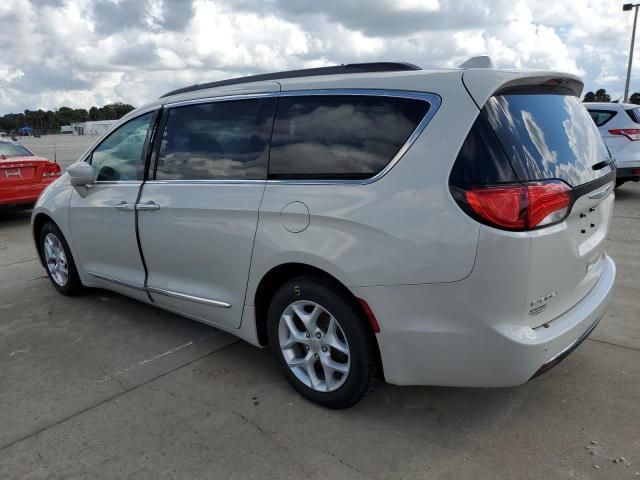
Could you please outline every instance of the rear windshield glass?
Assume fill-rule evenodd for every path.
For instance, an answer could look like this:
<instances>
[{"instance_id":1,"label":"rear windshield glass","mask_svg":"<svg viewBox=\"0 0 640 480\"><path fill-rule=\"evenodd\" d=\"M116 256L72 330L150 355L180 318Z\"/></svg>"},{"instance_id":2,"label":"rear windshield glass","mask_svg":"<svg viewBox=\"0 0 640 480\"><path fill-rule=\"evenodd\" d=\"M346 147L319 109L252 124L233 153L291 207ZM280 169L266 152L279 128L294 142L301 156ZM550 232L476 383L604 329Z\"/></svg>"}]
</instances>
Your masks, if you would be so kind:
<instances>
[{"instance_id":1,"label":"rear windshield glass","mask_svg":"<svg viewBox=\"0 0 640 480\"><path fill-rule=\"evenodd\" d=\"M34 156L31 152L24 147L18 144L8 143L4 143L0 142L0 155L7 157L24 156Z\"/></svg>"},{"instance_id":2,"label":"rear windshield glass","mask_svg":"<svg viewBox=\"0 0 640 480\"><path fill-rule=\"evenodd\" d=\"M496 133L506 152L519 179L525 180L561 179L573 187L595 180L611 172L613 168L611 165L593 171L592 166L609 159L609 154L596 126L585 108L577 97L557 94L509 94L492 97L482 110Z\"/></svg>"},{"instance_id":3,"label":"rear windshield glass","mask_svg":"<svg viewBox=\"0 0 640 480\"><path fill-rule=\"evenodd\" d=\"M632 121L636 123L640 123L640 108L633 108L625 110L627 114L631 119Z\"/></svg>"}]
</instances>

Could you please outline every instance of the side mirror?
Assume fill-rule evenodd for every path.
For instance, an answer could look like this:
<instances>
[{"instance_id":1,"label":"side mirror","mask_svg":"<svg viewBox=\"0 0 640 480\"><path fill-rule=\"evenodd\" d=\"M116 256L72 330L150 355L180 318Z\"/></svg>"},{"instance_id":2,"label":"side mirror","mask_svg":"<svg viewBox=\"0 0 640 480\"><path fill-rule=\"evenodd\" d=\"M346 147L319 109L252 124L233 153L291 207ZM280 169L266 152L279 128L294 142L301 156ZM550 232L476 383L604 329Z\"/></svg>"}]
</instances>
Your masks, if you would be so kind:
<instances>
[{"instance_id":1,"label":"side mirror","mask_svg":"<svg viewBox=\"0 0 640 480\"><path fill-rule=\"evenodd\" d=\"M95 182L95 175L93 167L89 164L85 162L77 162L68 167L67 171L70 177L70 183L75 186L84 186L92 184Z\"/></svg>"}]
</instances>

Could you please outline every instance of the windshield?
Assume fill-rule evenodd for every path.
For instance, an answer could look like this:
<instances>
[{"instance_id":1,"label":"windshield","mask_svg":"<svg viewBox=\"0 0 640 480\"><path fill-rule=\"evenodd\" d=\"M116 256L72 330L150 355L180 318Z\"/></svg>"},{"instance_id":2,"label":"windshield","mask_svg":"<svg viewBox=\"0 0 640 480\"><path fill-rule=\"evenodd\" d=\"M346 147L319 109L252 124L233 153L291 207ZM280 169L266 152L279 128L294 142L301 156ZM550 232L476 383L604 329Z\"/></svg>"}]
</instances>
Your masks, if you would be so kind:
<instances>
[{"instance_id":1,"label":"windshield","mask_svg":"<svg viewBox=\"0 0 640 480\"><path fill-rule=\"evenodd\" d=\"M483 112L495 131L506 152L519 179L523 181L551 179L561 179L573 187L595 180L611 172L615 168L611 165L594 170L593 165L609 160L610 156L596 126L585 108L577 97L567 95L549 94L510 94L492 97L483 108Z\"/></svg>"},{"instance_id":2,"label":"windshield","mask_svg":"<svg viewBox=\"0 0 640 480\"><path fill-rule=\"evenodd\" d=\"M24 147L18 144L12 143L0 143L0 156L10 157L21 156L34 156L31 152Z\"/></svg>"}]
</instances>

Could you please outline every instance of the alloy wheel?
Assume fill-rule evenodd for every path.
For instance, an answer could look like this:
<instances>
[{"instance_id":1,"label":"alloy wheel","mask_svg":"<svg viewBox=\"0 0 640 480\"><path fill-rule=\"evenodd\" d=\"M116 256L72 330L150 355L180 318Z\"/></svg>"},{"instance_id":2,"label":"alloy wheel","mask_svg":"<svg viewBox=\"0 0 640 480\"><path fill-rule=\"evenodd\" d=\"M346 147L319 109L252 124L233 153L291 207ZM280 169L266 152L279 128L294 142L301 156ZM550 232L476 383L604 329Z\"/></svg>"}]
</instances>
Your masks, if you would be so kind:
<instances>
[{"instance_id":1,"label":"alloy wheel","mask_svg":"<svg viewBox=\"0 0 640 480\"><path fill-rule=\"evenodd\" d=\"M292 303L285 309L280 318L278 332L279 345L284 359L289 368L296 377L308 387L320 392L330 392L339 389L345 382L349 374L351 357L348 342L338 321L328 310L314 302L301 300Z\"/></svg>"},{"instance_id":2,"label":"alloy wheel","mask_svg":"<svg viewBox=\"0 0 640 480\"><path fill-rule=\"evenodd\" d=\"M62 287L65 286L68 280L68 266L65 252L61 242L55 234L51 233L47 233L43 242L45 259L48 271L50 272L52 278L57 285Z\"/></svg>"}]
</instances>

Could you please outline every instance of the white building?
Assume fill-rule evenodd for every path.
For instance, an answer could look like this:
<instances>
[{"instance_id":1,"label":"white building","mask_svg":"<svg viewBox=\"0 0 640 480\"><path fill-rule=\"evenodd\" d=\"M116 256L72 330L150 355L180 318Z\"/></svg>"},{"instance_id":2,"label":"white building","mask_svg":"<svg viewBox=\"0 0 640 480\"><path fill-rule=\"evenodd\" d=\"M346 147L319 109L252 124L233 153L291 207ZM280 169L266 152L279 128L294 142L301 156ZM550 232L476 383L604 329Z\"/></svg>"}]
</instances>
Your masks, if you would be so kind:
<instances>
[{"instance_id":1,"label":"white building","mask_svg":"<svg viewBox=\"0 0 640 480\"><path fill-rule=\"evenodd\" d=\"M116 120L102 120L100 121L92 121L77 123L72 123L71 125L74 135L101 135L108 131L115 122L116 124Z\"/></svg>"}]
</instances>

